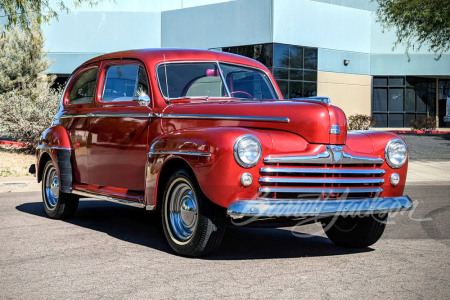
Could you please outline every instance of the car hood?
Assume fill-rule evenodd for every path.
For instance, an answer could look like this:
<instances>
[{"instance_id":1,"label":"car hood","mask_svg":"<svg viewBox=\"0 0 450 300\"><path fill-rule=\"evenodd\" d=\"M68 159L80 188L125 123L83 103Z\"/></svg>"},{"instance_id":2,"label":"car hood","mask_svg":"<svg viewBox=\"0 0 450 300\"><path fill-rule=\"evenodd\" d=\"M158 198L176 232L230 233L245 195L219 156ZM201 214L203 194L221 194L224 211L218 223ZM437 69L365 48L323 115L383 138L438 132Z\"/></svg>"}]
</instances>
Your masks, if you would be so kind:
<instances>
[{"instance_id":1,"label":"car hood","mask_svg":"<svg viewBox=\"0 0 450 300\"><path fill-rule=\"evenodd\" d=\"M162 121L164 131L174 131L188 128L209 127L241 127L279 130L291 132L301 136L310 143L333 144L345 144L347 132L346 116L341 109L324 103L299 100L276 100L274 101L212 101L192 103L182 103L172 104L164 109Z\"/></svg>"}]
</instances>

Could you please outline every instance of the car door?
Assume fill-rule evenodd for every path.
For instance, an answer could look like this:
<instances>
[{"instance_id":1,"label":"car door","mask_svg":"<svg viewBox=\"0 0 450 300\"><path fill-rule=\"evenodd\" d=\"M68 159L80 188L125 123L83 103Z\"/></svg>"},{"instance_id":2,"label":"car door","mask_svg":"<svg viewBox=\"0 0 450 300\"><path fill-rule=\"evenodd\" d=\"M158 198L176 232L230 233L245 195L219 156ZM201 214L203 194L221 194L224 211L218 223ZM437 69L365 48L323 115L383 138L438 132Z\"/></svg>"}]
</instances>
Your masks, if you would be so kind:
<instances>
[{"instance_id":1,"label":"car door","mask_svg":"<svg viewBox=\"0 0 450 300\"><path fill-rule=\"evenodd\" d=\"M90 128L88 140L89 153L88 158L89 180L91 184L107 187L111 187L137 191L143 191L145 187L145 166L148 149L148 142L147 138L149 125L152 121L148 114L152 111L148 107L139 105L135 98L142 93L150 95L147 74L143 64L130 60L119 60L102 64L102 73L100 82L99 95L95 110L90 117Z\"/></svg>"},{"instance_id":2,"label":"car door","mask_svg":"<svg viewBox=\"0 0 450 300\"><path fill-rule=\"evenodd\" d=\"M73 149L73 167L74 183L89 183L88 160L88 143L87 145L89 127L90 123L89 116L93 108L96 92L99 69L99 64L93 64L79 70L70 81L66 90L63 102L64 106L64 112L62 116L62 121L68 133Z\"/></svg>"}]
</instances>

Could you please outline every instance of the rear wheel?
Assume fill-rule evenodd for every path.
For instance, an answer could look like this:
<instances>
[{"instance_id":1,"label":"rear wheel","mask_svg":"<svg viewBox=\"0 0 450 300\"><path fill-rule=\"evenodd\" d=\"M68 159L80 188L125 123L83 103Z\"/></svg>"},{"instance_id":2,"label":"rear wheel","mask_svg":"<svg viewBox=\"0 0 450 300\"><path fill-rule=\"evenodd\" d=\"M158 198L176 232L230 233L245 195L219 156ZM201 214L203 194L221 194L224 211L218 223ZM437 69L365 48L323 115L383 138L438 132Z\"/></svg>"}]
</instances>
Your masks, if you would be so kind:
<instances>
[{"instance_id":1,"label":"rear wheel","mask_svg":"<svg viewBox=\"0 0 450 300\"><path fill-rule=\"evenodd\" d=\"M328 222L323 223L323 227L328 238L337 245L350 248L363 248L372 245L380 239L384 231L388 215L386 214L360 217L339 217Z\"/></svg>"},{"instance_id":2,"label":"rear wheel","mask_svg":"<svg viewBox=\"0 0 450 300\"><path fill-rule=\"evenodd\" d=\"M222 240L224 234L226 223L226 213L225 209L216 205L208 200L201 191L194 177L185 170L181 169L174 172L167 182L162 202L161 217L162 215L162 224L165 236L170 246L177 254L192 257L200 257L210 254L218 248Z\"/></svg>"},{"instance_id":3,"label":"rear wheel","mask_svg":"<svg viewBox=\"0 0 450 300\"><path fill-rule=\"evenodd\" d=\"M59 180L56 168L53 162L50 160L45 164L44 169L42 181L42 195L44 206L45 211L47 215L51 218L59 219L63 219L71 217L77 209L79 201L79 197L75 195L64 193L60 191L60 180Z\"/></svg>"}]
</instances>

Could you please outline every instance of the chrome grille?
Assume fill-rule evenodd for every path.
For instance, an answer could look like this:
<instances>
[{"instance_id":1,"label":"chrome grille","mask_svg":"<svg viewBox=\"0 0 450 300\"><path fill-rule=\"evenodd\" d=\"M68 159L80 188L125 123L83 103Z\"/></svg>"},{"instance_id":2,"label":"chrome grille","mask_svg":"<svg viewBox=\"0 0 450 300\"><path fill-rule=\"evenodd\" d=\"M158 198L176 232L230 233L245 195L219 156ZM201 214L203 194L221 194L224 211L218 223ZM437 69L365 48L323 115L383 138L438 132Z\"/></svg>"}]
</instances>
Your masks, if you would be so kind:
<instances>
[{"instance_id":1,"label":"chrome grille","mask_svg":"<svg viewBox=\"0 0 450 300\"><path fill-rule=\"evenodd\" d=\"M383 176L386 172L378 167L384 162L381 158L357 157L352 156L343 152L337 153L328 146L325 152L312 156L288 156L266 157L264 160L264 166L260 170L259 187L260 198L281 199L320 199L365 198L373 198L380 194L383 190L381 186L384 182Z\"/></svg>"}]
</instances>

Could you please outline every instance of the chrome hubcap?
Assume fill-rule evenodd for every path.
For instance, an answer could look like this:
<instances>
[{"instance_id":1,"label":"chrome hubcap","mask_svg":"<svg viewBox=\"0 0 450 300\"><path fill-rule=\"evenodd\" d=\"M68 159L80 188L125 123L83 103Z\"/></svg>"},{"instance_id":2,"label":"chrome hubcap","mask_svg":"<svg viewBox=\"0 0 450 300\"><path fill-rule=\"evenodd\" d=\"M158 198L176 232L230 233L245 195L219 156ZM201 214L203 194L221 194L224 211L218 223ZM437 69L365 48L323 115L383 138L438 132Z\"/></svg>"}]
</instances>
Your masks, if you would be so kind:
<instances>
[{"instance_id":1,"label":"chrome hubcap","mask_svg":"<svg viewBox=\"0 0 450 300\"><path fill-rule=\"evenodd\" d=\"M198 209L196 196L190 185L183 179L178 179L171 184L173 188L169 195L169 215L171 230L175 236L180 241L186 241L191 238L195 230L198 218Z\"/></svg>"},{"instance_id":2,"label":"chrome hubcap","mask_svg":"<svg viewBox=\"0 0 450 300\"><path fill-rule=\"evenodd\" d=\"M46 173L45 182L45 192L46 198L45 196L46 204L49 209L53 209L56 205L58 203L59 195L59 186L60 186L56 170L53 166L50 166Z\"/></svg>"}]
</instances>

